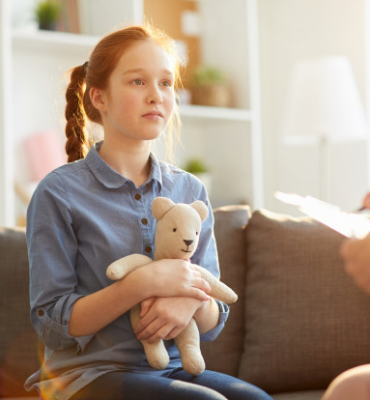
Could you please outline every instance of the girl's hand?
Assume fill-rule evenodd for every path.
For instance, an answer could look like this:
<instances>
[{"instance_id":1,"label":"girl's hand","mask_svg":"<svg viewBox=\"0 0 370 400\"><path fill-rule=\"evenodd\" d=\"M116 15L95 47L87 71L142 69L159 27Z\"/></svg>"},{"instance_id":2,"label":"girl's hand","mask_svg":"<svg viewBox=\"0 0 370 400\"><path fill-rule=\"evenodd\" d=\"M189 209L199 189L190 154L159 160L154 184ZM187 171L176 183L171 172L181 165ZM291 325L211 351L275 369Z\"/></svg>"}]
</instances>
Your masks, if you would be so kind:
<instances>
[{"instance_id":1,"label":"girl's hand","mask_svg":"<svg viewBox=\"0 0 370 400\"><path fill-rule=\"evenodd\" d=\"M190 262L182 260L174 260L168 259L154 262L142 268L145 268L145 273L149 275L150 289L148 290L150 297L191 297L202 301L210 299L206 293L211 290L209 283L201 277L201 275Z\"/></svg>"},{"instance_id":2,"label":"girl's hand","mask_svg":"<svg viewBox=\"0 0 370 400\"><path fill-rule=\"evenodd\" d=\"M147 313L150 309L154 302L156 298L154 297L146 299L145 300L141 302L141 305L140 318L143 318Z\"/></svg>"},{"instance_id":3,"label":"girl's hand","mask_svg":"<svg viewBox=\"0 0 370 400\"><path fill-rule=\"evenodd\" d=\"M177 336L189 323L196 310L203 305L203 301L193 298L171 297L153 298L145 300L142 304L142 310L141 314L142 318L136 327L134 331L139 340L145 340L149 343L154 343L161 339L169 340Z\"/></svg>"}]
</instances>

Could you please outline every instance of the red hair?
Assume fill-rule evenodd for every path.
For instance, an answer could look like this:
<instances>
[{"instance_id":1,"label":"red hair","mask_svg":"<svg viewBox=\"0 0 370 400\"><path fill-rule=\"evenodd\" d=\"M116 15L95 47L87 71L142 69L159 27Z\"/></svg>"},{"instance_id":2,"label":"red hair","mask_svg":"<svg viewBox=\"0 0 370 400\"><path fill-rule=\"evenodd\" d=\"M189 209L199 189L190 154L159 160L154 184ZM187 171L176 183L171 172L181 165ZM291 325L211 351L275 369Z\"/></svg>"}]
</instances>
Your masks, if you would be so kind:
<instances>
[{"instance_id":1,"label":"red hair","mask_svg":"<svg viewBox=\"0 0 370 400\"><path fill-rule=\"evenodd\" d=\"M66 101L65 116L67 121L65 131L67 139L66 146L66 151L68 158L68 163L85 157L91 145L85 127L87 118L95 123L102 124L101 114L92 104L89 93L92 87L104 90L108 88L109 79L119 60L126 49L136 42L152 39L162 46L175 60L175 89L181 87L181 81L179 69L179 64L174 41L164 32L149 26L145 27L133 26L116 31L106 36L97 44L92 53L88 62L71 70L70 81L66 91ZM172 121L170 121L170 129L171 131L174 123L180 124L178 113L175 106L175 112Z\"/></svg>"}]
</instances>

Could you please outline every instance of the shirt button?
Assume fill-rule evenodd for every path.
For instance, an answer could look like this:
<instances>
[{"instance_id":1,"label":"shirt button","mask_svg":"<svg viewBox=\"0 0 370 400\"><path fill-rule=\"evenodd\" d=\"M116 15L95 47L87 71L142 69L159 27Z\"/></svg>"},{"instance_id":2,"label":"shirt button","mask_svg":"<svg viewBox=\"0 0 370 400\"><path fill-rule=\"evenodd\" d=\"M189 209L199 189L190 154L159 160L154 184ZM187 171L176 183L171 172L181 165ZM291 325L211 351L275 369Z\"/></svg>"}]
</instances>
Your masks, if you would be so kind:
<instances>
[{"instance_id":1,"label":"shirt button","mask_svg":"<svg viewBox=\"0 0 370 400\"><path fill-rule=\"evenodd\" d=\"M148 220L145 218L144 218L140 221L145 225L149 224L148 223Z\"/></svg>"},{"instance_id":2,"label":"shirt button","mask_svg":"<svg viewBox=\"0 0 370 400\"><path fill-rule=\"evenodd\" d=\"M136 193L134 197L135 199L136 200L140 200L142 196L140 195L142 194L137 193L137 195Z\"/></svg>"},{"instance_id":3,"label":"shirt button","mask_svg":"<svg viewBox=\"0 0 370 400\"><path fill-rule=\"evenodd\" d=\"M44 317L44 312L41 308L39 311L38 309L38 316L42 317L43 315Z\"/></svg>"},{"instance_id":4,"label":"shirt button","mask_svg":"<svg viewBox=\"0 0 370 400\"><path fill-rule=\"evenodd\" d=\"M152 247L148 246L145 247L145 252L150 253L152 252Z\"/></svg>"}]
</instances>

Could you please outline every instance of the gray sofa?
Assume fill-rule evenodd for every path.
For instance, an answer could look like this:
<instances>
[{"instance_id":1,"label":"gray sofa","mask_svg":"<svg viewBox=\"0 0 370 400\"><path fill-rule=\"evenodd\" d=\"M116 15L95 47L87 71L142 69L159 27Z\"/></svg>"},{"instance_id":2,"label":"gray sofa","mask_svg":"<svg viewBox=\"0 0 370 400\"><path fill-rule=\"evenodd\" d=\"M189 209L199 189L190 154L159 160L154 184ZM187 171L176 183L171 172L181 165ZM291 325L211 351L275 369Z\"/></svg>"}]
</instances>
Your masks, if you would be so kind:
<instances>
[{"instance_id":1,"label":"gray sofa","mask_svg":"<svg viewBox=\"0 0 370 400\"><path fill-rule=\"evenodd\" d=\"M225 328L215 342L202 344L202 350L206 360L207 368L238 376L263 388L277 400L319 400L330 381L341 372L354 366L370 362L370 297L361 292L345 273L338 252L343 237L309 218L296 219L262 210L254 212L251 218L248 206L229 206L215 210L215 231L219 251L222 279L238 293L239 301L231 307L231 314ZM42 356L42 349L29 321L28 286L28 271L25 233L23 229L5 229L0 229L0 266L1 270L0 293L0 398L12 399L35 395L23 391L23 383L27 376L38 368L39 360Z\"/></svg>"}]
</instances>

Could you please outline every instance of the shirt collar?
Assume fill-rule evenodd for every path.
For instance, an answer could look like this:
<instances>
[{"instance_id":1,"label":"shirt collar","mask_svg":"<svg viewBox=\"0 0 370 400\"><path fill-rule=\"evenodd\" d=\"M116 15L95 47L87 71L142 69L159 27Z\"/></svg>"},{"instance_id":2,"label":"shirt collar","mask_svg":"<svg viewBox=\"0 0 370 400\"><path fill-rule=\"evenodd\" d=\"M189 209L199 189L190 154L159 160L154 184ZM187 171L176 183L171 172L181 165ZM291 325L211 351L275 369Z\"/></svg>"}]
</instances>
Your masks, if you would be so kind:
<instances>
[{"instance_id":1,"label":"shirt collar","mask_svg":"<svg viewBox=\"0 0 370 400\"><path fill-rule=\"evenodd\" d=\"M85 159L86 164L98 181L108 188L118 188L124 185L124 184L130 180L120 174L112 168L100 157L99 152L102 145L103 141L100 141L93 144L87 155ZM160 166L159 162L152 152L150 155L151 165L151 169L149 177L147 182L154 180L158 181L161 186L162 184L162 175Z\"/></svg>"}]
</instances>

